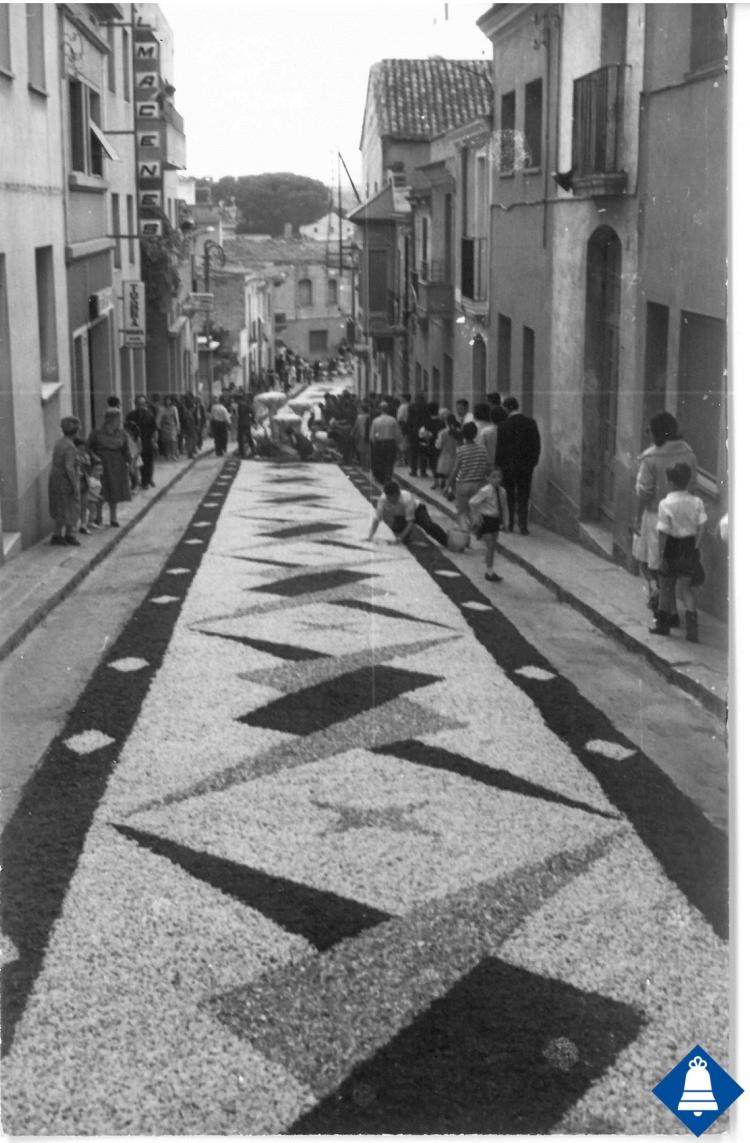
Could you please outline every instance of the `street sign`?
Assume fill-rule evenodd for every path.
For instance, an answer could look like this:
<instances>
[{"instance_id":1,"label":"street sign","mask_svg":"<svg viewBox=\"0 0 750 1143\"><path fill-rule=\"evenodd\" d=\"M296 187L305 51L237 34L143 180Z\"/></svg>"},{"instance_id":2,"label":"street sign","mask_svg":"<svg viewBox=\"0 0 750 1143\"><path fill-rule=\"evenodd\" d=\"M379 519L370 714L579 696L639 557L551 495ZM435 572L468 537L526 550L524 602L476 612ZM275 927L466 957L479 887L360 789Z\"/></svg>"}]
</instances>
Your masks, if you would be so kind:
<instances>
[{"instance_id":1,"label":"street sign","mask_svg":"<svg viewBox=\"0 0 750 1143\"><path fill-rule=\"evenodd\" d=\"M214 293L189 293L184 303L186 308L201 312L211 312L214 308Z\"/></svg>"},{"instance_id":2,"label":"street sign","mask_svg":"<svg viewBox=\"0 0 750 1143\"><path fill-rule=\"evenodd\" d=\"M138 280L123 281L123 346L129 348L144 348L146 344L146 321L145 286L143 282Z\"/></svg>"}]
</instances>

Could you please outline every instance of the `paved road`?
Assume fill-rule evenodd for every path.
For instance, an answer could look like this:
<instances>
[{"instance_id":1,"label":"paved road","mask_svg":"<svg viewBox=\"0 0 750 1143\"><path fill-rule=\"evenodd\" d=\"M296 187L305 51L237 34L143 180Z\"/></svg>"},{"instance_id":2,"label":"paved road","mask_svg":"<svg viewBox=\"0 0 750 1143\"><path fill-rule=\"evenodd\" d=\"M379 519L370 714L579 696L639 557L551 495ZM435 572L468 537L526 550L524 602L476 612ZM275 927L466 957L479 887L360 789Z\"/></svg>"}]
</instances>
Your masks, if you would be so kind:
<instances>
[{"instance_id":1,"label":"paved road","mask_svg":"<svg viewBox=\"0 0 750 1143\"><path fill-rule=\"evenodd\" d=\"M8 1132L40 1134L407 1133L670 1133L680 1126L649 1090L698 1041L718 1059L727 1059L726 787L720 726L514 568L498 586L484 584L477 556L450 557L424 540L409 551L385 543L366 544L368 481L335 467L229 461L205 493L197 472L160 544L143 546L144 563L123 590L109 643L95 627L102 608L101 588L79 607L85 631L73 692L99 660L80 693L60 698L36 745L54 734L5 831L4 922L9 943L5 1001L4 1125ZM60 614L54 647L70 637Z\"/></svg>"}]
</instances>

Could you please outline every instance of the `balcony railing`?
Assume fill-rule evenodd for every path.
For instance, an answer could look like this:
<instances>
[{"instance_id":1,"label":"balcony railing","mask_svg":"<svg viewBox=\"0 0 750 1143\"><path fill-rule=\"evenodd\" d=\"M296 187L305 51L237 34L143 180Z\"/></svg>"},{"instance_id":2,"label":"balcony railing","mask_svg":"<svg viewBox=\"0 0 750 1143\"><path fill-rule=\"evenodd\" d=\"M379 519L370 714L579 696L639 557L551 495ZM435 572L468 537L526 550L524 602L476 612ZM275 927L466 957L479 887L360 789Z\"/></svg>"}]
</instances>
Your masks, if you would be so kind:
<instances>
[{"instance_id":1,"label":"balcony railing","mask_svg":"<svg viewBox=\"0 0 750 1143\"><path fill-rule=\"evenodd\" d=\"M487 297L487 238L461 237L461 292L463 297L475 301L485 301Z\"/></svg>"},{"instance_id":2,"label":"balcony railing","mask_svg":"<svg viewBox=\"0 0 750 1143\"><path fill-rule=\"evenodd\" d=\"M573 190L613 192L624 190L626 179L622 159L622 133L625 65L609 65L574 80L573 133Z\"/></svg>"}]
</instances>

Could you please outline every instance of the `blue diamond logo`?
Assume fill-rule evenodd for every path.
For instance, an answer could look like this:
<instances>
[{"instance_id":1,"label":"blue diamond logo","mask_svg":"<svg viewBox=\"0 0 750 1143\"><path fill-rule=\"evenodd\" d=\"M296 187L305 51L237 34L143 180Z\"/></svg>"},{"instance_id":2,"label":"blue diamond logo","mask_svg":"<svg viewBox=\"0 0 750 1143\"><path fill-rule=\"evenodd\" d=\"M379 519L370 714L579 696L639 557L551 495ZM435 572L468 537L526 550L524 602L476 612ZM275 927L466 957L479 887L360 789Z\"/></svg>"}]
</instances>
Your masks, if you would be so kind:
<instances>
[{"instance_id":1,"label":"blue diamond logo","mask_svg":"<svg viewBox=\"0 0 750 1143\"><path fill-rule=\"evenodd\" d=\"M743 1090L732 1078L700 1045L696 1045L652 1090L659 1100L697 1137L703 1134L728 1107L742 1094Z\"/></svg>"}]
</instances>

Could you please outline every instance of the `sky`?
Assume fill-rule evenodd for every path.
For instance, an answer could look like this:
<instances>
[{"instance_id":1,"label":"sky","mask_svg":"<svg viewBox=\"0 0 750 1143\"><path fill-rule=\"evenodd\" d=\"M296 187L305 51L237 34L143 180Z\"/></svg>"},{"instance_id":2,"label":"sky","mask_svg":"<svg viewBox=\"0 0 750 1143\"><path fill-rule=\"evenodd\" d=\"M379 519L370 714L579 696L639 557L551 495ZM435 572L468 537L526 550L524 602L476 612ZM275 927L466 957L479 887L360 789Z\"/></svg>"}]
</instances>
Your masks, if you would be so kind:
<instances>
[{"instance_id":1,"label":"sky","mask_svg":"<svg viewBox=\"0 0 750 1143\"><path fill-rule=\"evenodd\" d=\"M430 0L402 0L398 3L347 0L331 3L244 0L240 2L200 4L178 2L159 5L174 33L175 106L185 121L188 173L197 177L288 171L317 178L329 185L336 181L336 154L340 151L356 183L360 183L359 141L370 65L382 58L443 56L458 59L491 59L491 44L476 26L476 21L492 4L453 0L447 4Z\"/></svg>"}]
</instances>

